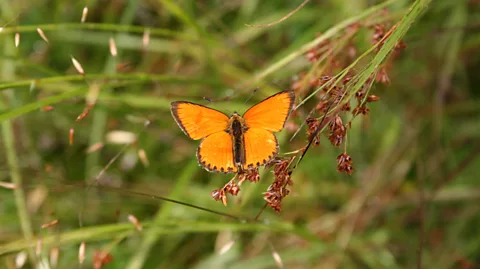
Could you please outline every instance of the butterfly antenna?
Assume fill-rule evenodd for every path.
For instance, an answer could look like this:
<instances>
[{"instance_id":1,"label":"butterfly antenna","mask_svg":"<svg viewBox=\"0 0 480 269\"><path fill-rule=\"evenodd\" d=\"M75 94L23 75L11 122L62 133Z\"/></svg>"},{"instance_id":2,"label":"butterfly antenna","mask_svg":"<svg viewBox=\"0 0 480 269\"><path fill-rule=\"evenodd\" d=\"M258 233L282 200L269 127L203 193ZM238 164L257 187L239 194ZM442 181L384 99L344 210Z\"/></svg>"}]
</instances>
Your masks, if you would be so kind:
<instances>
[{"instance_id":1,"label":"butterfly antenna","mask_svg":"<svg viewBox=\"0 0 480 269\"><path fill-rule=\"evenodd\" d=\"M257 89L256 87L245 102L244 104L245 104L250 100L253 95L254 94L259 90L258 86Z\"/></svg>"}]
</instances>

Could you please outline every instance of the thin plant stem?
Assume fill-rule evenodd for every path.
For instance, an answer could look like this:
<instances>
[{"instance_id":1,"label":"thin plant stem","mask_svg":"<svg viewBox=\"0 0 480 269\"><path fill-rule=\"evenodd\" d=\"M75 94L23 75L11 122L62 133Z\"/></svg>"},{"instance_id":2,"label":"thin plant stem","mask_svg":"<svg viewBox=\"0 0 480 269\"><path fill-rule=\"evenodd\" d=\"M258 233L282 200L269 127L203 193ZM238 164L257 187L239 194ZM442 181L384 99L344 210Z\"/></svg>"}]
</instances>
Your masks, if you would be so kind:
<instances>
[{"instance_id":1,"label":"thin plant stem","mask_svg":"<svg viewBox=\"0 0 480 269\"><path fill-rule=\"evenodd\" d=\"M310 1L309 0L305 0L296 8L280 19L274 22L266 24L260 25L255 25L245 24L246 26L254 28L260 28L269 27L277 24L282 22L287 19L294 14L299 10L306 4Z\"/></svg>"},{"instance_id":2,"label":"thin plant stem","mask_svg":"<svg viewBox=\"0 0 480 269\"><path fill-rule=\"evenodd\" d=\"M13 183L16 187L14 189L14 194L18 217L20 222L21 229L25 239L29 241L33 239L33 233L25 199L25 193L23 189L18 186L22 186L23 182L19 168L18 160L17 155L14 144L15 144L14 133L13 126L11 121L6 121L1 123L2 133L3 140L6 151L6 155L8 163L8 167L10 171L10 175ZM34 265L35 259L35 255L32 247L28 249L30 259ZM2 104L0 107L4 106Z\"/></svg>"},{"instance_id":3,"label":"thin plant stem","mask_svg":"<svg viewBox=\"0 0 480 269\"><path fill-rule=\"evenodd\" d=\"M419 240L417 254L417 269L422 269L422 262L424 246L425 236L425 214L426 216L425 207L425 181L423 169L423 164L421 160L417 160L417 176L419 183L419 205L418 207L420 220L419 229Z\"/></svg>"},{"instance_id":4,"label":"thin plant stem","mask_svg":"<svg viewBox=\"0 0 480 269\"><path fill-rule=\"evenodd\" d=\"M382 9L396 1L397 0L389 0L370 8L366 10L360 14L351 18L344 20L328 30L323 34L312 41L304 45L291 53L277 62L271 65L257 74L250 83L255 83L263 79L267 76L278 70L295 59L309 50L315 47L322 42L332 37L337 34L350 25L363 19L375 12Z\"/></svg>"},{"instance_id":5,"label":"thin plant stem","mask_svg":"<svg viewBox=\"0 0 480 269\"><path fill-rule=\"evenodd\" d=\"M13 192L14 194L18 217L23 235L26 241L33 241L33 232L25 198L25 192L21 187L23 182L19 167L19 163L15 146L15 135L12 121L9 120L1 122L2 136L10 175L12 182L16 187ZM5 80L13 80L15 75L15 63L10 60L6 59L2 61L0 77ZM0 110L8 109L8 100L13 98L12 92L6 92L2 95L0 95ZM6 0L0 3L0 10L2 10L2 15L6 17L13 17L13 11ZM4 47L3 52L6 54L12 54L16 52L12 42L2 42ZM33 267L36 262L35 257L35 253L33 248L28 248L29 258Z\"/></svg>"},{"instance_id":6,"label":"thin plant stem","mask_svg":"<svg viewBox=\"0 0 480 269\"><path fill-rule=\"evenodd\" d=\"M205 85L218 86L222 85L219 81L203 79L193 79L190 77L177 77L169 75L164 75L140 73L120 74L87 74L83 75L65 75L23 80L12 81L8 81L0 83L0 90L19 87L28 87L34 83L35 85L59 83L62 82L79 82L79 81L100 79L107 80L132 80L150 82L180 83L178 84L192 83Z\"/></svg>"},{"instance_id":7,"label":"thin plant stem","mask_svg":"<svg viewBox=\"0 0 480 269\"><path fill-rule=\"evenodd\" d=\"M145 233L143 240L139 247L137 252L133 256L130 260L126 268L130 268L134 269L139 268L143 268L145 262L149 254L150 250L159 239L161 235L154 230L151 230ZM188 187L188 184L193 176L193 175L198 167L197 160L193 159L187 164L176 183L174 189L170 192L169 198L178 200L180 197L183 190ZM168 220L168 216L172 213L172 210L175 205L172 203L165 203L160 210L159 210L154 218L154 224L160 224Z\"/></svg>"},{"instance_id":8,"label":"thin plant stem","mask_svg":"<svg viewBox=\"0 0 480 269\"><path fill-rule=\"evenodd\" d=\"M102 141L105 132L108 115L106 109L97 107L94 111L92 127L89 142L90 145L93 145ZM99 163L100 159L100 152L94 152L88 155L86 161L86 176L85 180L87 181L91 178L97 173L96 169ZM127 25L132 23L135 16L135 12L137 8L137 1L129 1L129 3L125 10L125 11L120 20L120 25ZM107 60L104 67L104 73L107 74L114 75L116 72L116 58L121 58L121 53L120 50L116 57L109 56ZM121 40L123 33L120 33L114 36L115 41ZM105 88L101 91L109 93L113 90L109 88Z\"/></svg>"},{"instance_id":9,"label":"thin plant stem","mask_svg":"<svg viewBox=\"0 0 480 269\"><path fill-rule=\"evenodd\" d=\"M0 33L0 35L4 35L18 32L19 33L37 32L36 28L41 28L44 32L49 31L81 30L82 29L88 30L105 31L118 32L141 33L145 32L145 27L141 26L127 25L112 24L104 23L60 23L56 24L45 24L27 25L11 27L5 27ZM174 31L166 29L156 28L150 28L150 34L153 36L162 36L173 37L177 39L186 40L196 40L190 35L184 34Z\"/></svg>"}]
</instances>

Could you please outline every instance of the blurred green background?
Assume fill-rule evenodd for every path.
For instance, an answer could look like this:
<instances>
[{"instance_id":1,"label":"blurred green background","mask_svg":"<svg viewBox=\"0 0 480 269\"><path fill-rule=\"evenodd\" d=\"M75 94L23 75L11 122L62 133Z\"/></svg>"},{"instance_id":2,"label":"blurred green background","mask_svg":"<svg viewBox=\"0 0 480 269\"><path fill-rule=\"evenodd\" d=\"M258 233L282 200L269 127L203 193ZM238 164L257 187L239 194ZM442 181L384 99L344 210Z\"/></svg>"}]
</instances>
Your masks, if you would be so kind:
<instances>
[{"instance_id":1,"label":"blurred green background","mask_svg":"<svg viewBox=\"0 0 480 269\"><path fill-rule=\"evenodd\" d=\"M214 1L170 0L148 1L122 0L100 1L1 1L0 6L0 117L2 131L0 141L0 268L14 268L26 260L24 268L307 268L480 268L480 75L480 1L471 0L445 0L429 1L311 0L284 21L268 27L248 27L277 21L299 6L302 1ZM347 71L353 82L344 86L354 109L357 103L353 97L367 79L386 68L390 84L367 80L369 92L381 98L368 104L369 114L352 117L351 111L339 114L345 123L352 121L340 148L329 144L327 128L321 134L320 145L310 149L292 175L291 193L284 198L280 214L267 207L256 222L251 221L264 206L263 193L273 181L272 169L262 170L259 183L244 182L237 197L229 196L226 208L209 194L229 181L233 175L209 173L198 166L195 155L199 141L191 141L176 125L169 111L171 101L186 100L213 107L229 114L236 110L242 113L251 105L276 92L295 87L298 104L315 93L292 114L285 130L278 134L281 154L306 146L305 122L311 109L322 100L322 89L318 85L297 87L305 75L313 80ZM345 151L353 158L353 175L337 172L337 156ZM305 55L320 43L326 46L324 62L310 63ZM96 102L84 119L76 121L90 99ZM160 200L156 196L166 197L216 212ZM374 49L372 39L385 37L383 50ZM144 227L139 232L127 216L134 215ZM86 244L83 265L78 260L81 241ZM85 77L72 65L72 57L82 65ZM375 37L375 25L384 27L383 35ZM402 39L407 49L397 51L394 47ZM82 10L88 6L85 22L81 24ZM112 57L111 41L115 43L117 55ZM41 226L59 220L52 228ZM49 43L39 35L39 27ZM102 261L101 254L112 255Z\"/></svg>"}]
</instances>

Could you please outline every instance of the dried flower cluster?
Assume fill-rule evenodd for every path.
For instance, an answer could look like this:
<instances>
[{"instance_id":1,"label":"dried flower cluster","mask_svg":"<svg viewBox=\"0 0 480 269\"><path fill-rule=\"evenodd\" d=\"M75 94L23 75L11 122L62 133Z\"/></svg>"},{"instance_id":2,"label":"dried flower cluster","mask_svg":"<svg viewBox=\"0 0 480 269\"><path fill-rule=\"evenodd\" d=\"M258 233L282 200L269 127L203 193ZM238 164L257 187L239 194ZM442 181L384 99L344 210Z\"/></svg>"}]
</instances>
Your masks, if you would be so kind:
<instances>
[{"instance_id":1,"label":"dried flower cluster","mask_svg":"<svg viewBox=\"0 0 480 269\"><path fill-rule=\"evenodd\" d=\"M314 66L308 74L300 73L297 80L292 84L291 88L295 90L300 95L306 93L311 89L315 89L321 87L331 79L331 75L336 73L350 64L357 54L357 50L353 42L354 35L361 29L361 24L355 23L348 27L342 35L329 39L323 41L313 48L308 51L305 56L307 60ZM346 44L345 47L338 46L338 44Z\"/></svg>"},{"instance_id":2,"label":"dried flower cluster","mask_svg":"<svg viewBox=\"0 0 480 269\"><path fill-rule=\"evenodd\" d=\"M260 179L258 168L254 168L256 169L250 169L248 170L244 173L239 174L238 178L239 180L239 184L240 184L245 180L247 180L254 183L259 181Z\"/></svg>"},{"instance_id":3,"label":"dried flower cluster","mask_svg":"<svg viewBox=\"0 0 480 269\"><path fill-rule=\"evenodd\" d=\"M239 186L246 180L253 182L258 182L260 179L258 168L253 169L248 169L250 170L240 172L232 179L220 189L212 191L211 195L213 199L217 201L221 201L226 207L227 203L227 198L226 194L228 193L234 196L238 195L240 188ZM237 179L238 180L238 184L234 181Z\"/></svg>"},{"instance_id":4,"label":"dried flower cluster","mask_svg":"<svg viewBox=\"0 0 480 269\"><path fill-rule=\"evenodd\" d=\"M278 212L281 210L281 202L284 197L288 195L290 191L287 187L293 185L291 178L292 171L288 168L294 157L287 159L276 158L266 165L266 169L274 167L273 172L275 180L264 193L264 199L271 208ZM226 184L222 188L212 191L211 195L214 200L221 201L225 205L227 205L227 194L230 194L234 196L238 195L242 183L247 180L254 183L259 181L260 179L258 168L255 168L240 172ZM234 182L238 179L238 183Z\"/></svg>"},{"instance_id":5,"label":"dried flower cluster","mask_svg":"<svg viewBox=\"0 0 480 269\"><path fill-rule=\"evenodd\" d=\"M365 100L365 95L364 91L360 90L355 95L358 104L357 106L352 112L353 115L357 115L361 114L366 115L370 112L370 110L367 106L368 103L375 102L379 100L380 99L378 96L374 95L369 95ZM368 79L371 80L371 79L372 78Z\"/></svg>"},{"instance_id":6,"label":"dried flower cluster","mask_svg":"<svg viewBox=\"0 0 480 269\"><path fill-rule=\"evenodd\" d=\"M97 269L101 269L102 268L113 260L113 256L109 253L105 251L101 250L95 250L93 256L93 268Z\"/></svg>"},{"instance_id":7,"label":"dried flower cluster","mask_svg":"<svg viewBox=\"0 0 480 269\"><path fill-rule=\"evenodd\" d=\"M212 198L217 201L222 201L222 202L226 207L227 203L227 200L226 193L230 193L233 195L237 195L237 194L239 190L238 184L237 186L235 182L231 182L230 180L230 182L226 184L223 188L216 190L212 191L211 194ZM233 188L233 192L232 190Z\"/></svg>"},{"instance_id":8,"label":"dried flower cluster","mask_svg":"<svg viewBox=\"0 0 480 269\"><path fill-rule=\"evenodd\" d=\"M353 61L358 53L353 41L356 35L362 27L373 31L370 40L375 47L374 51L378 52L382 47L386 39L396 27L391 27L388 22L367 26L367 23L356 23L351 25L341 34L328 40L324 40L305 54L305 58L311 63L312 67L308 74L301 73L290 87L300 94L307 94L311 91L322 89L316 93L317 103L306 119L308 142L315 146L320 145L320 133L326 126L328 139L333 146L338 147L344 143L351 121L345 123L344 120L350 113L350 117L362 114L367 115L370 111L368 104L379 100L379 96L367 94L374 82L389 84L390 80L387 72L391 68L393 59L407 46L401 40L397 43L391 57L373 74L367 80L354 95L348 88L356 85L355 74L351 72L342 75L341 79L333 79L333 75L348 67ZM337 159L337 170L349 174L353 173L352 159L345 151ZM387 16L389 11L383 10L380 15ZM351 103L356 101L357 105L352 110Z\"/></svg>"},{"instance_id":9,"label":"dried flower cluster","mask_svg":"<svg viewBox=\"0 0 480 269\"><path fill-rule=\"evenodd\" d=\"M246 180L253 182L258 182L260 179L258 168L253 168L255 169L251 169L244 171L242 171L235 175L236 176L232 179L220 189L212 191L211 195L213 199L217 201L221 201L226 207L227 203L227 198L226 194L228 193L234 196L237 196L240 190L240 185ZM237 179L238 180L238 184L234 181Z\"/></svg>"},{"instance_id":10,"label":"dried flower cluster","mask_svg":"<svg viewBox=\"0 0 480 269\"><path fill-rule=\"evenodd\" d=\"M333 146L339 147L342 142L344 137L345 137L347 130L347 126L345 125L344 127L341 117L337 114L334 119L334 120L330 121L329 128L330 132L328 136L329 140Z\"/></svg>"},{"instance_id":11,"label":"dried flower cluster","mask_svg":"<svg viewBox=\"0 0 480 269\"><path fill-rule=\"evenodd\" d=\"M387 33L386 30L389 26L386 24L374 24L371 28L374 32L371 39L373 45L378 43L378 46L374 49L378 52L384 44L385 39L388 37L395 28L395 25L394 27L390 27L390 29ZM398 55L400 51L405 49L406 45L403 41L399 41L395 46L393 52L394 55Z\"/></svg>"},{"instance_id":12,"label":"dried flower cluster","mask_svg":"<svg viewBox=\"0 0 480 269\"><path fill-rule=\"evenodd\" d=\"M276 159L274 166L274 172L273 170L275 180L264 193L264 199L271 208L280 213L282 199L290 193L290 190L286 187L294 185L291 179L291 175L292 171L289 170L289 166L294 157L287 159Z\"/></svg>"},{"instance_id":13,"label":"dried flower cluster","mask_svg":"<svg viewBox=\"0 0 480 269\"><path fill-rule=\"evenodd\" d=\"M319 145L320 143L320 139L318 134L316 135L315 134L318 129L320 126L320 121L316 118L308 118L306 119L307 129L307 137L313 139L312 142L315 145ZM316 136L314 137L312 138L310 137L314 135Z\"/></svg>"},{"instance_id":14,"label":"dried flower cluster","mask_svg":"<svg viewBox=\"0 0 480 269\"><path fill-rule=\"evenodd\" d=\"M406 44L402 41L398 41L395 46L392 53L392 57L391 57L384 63L380 67L377 73L375 80L383 84L390 84L390 79L387 72L392 66L392 62L400 53L402 51L406 48ZM371 28L374 32L371 39L372 45L377 45L374 50L377 52L381 49L384 44L385 39L389 36L396 26L391 27L386 23L382 24L374 24ZM389 27L391 30L386 31Z\"/></svg>"},{"instance_id":15,"label":"dried flower cluster","mask_svg":"<svg viewBox=\"0 0 480 269\"><path fill-rule=\"evenodd\" d=\"M344 172L350 175L353 173L352 160L352 158L344 152L337 157L337 171L341 173L342 172Z\"/></svg>"}]
</instances>

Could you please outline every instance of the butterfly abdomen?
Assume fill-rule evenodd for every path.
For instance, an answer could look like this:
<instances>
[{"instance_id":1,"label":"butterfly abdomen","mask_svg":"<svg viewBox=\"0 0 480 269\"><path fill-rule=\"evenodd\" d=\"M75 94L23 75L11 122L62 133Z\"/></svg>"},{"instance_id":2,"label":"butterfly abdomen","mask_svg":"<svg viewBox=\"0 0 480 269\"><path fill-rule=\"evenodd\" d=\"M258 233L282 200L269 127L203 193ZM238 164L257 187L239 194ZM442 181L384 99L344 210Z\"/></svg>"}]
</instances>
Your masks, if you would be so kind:
<instances>
[{"instance_id":1,"label":"butterfly abdomen","mask_svg":"<svg viewBox=\"0 0 480 269\"><path fill-rule=\"evenodd\" d=\"M232 137L233 150L233 154L234 162L237 167L242 167L245 162L245 156L244 139L243 135L245 130L243 129L245 128L241 118L239 116L235 115L231 117L231 124L230 129Z\"/></svg>"}]
</instances>

